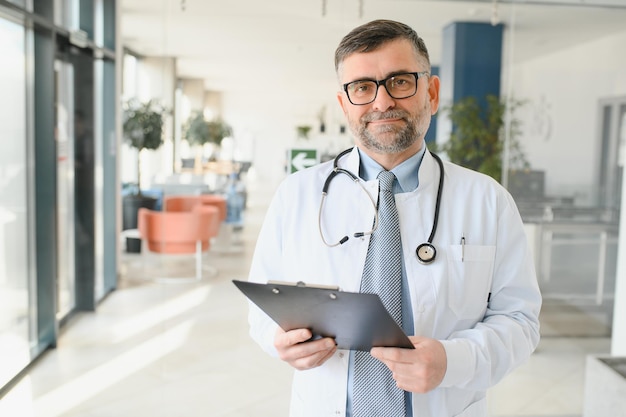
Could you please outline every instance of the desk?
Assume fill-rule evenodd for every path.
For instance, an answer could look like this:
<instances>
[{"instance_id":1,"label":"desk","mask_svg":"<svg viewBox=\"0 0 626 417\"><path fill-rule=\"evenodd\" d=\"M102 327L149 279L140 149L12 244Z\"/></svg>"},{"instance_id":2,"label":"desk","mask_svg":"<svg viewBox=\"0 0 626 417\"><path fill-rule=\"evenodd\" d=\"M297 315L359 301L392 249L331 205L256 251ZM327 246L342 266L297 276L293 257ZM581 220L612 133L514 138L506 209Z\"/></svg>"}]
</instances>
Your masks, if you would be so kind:
<instances>
[{"instance_id":1,"label":"desk","mask_svg":"<svg viewBox=\"0 0 626 417\"><path fill-rule=\"evenodd\" d=\"M525 223L526 232L530 243L538 278L548 282L550 278L550 269L552 257L552 245L598 244L599 255L598 259L595 301L597 305L601 305L603 301L606 268L607 248L608 244L617 244L618 225L614 223L597 223L554 221L532 223ZM565 238L555 238L554 234L567 234L572 236ZM582 236L577 238L573 236Z\"/></svg>"}]
</instances>

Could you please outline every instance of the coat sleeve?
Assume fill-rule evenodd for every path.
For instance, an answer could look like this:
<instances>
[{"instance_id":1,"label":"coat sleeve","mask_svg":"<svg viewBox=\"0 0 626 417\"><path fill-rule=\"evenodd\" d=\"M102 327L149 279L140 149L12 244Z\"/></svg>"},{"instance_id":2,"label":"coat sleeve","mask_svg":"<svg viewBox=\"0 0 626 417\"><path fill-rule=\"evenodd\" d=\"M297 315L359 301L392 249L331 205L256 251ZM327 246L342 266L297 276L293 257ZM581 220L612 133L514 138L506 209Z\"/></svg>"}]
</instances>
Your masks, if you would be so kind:
<instances>
[{"instance_id":1,"label":"coat sleeve","mask_svg":"<svg viewBox=\"0 0 626 417\"><path fill-rule=\"evenodd\" d=\"M443 342L448 360L447 371L441 386L477 390L485 390L494 385L515 368L527 360L539 343L539 313L541 305L541 297L537 281L533 260L520 216L512 198L508 192L502 192L499 196L500 207L497 219L497 233L496 254L490 298L484 318L472 328L455 332Z\"/></svg>"},{"instance_id":2,"label":"coat sleeve","mask_svg":"<svg viewBox=\"0 0 626 417\"><path fill-rule=\"evenodd\" d=\"M284 186L280 186L269 207L258 237L248 278L252 282L266 283L271 280L287 281L284 276L281 258L282 248L282 224L281 219L282 205L281 190ZM251 336L261 347L264 351L277 358L277 352L273 344L274 338L278 325L258 307L250 301L248 318Z\"/></svg>"}]
</instances>

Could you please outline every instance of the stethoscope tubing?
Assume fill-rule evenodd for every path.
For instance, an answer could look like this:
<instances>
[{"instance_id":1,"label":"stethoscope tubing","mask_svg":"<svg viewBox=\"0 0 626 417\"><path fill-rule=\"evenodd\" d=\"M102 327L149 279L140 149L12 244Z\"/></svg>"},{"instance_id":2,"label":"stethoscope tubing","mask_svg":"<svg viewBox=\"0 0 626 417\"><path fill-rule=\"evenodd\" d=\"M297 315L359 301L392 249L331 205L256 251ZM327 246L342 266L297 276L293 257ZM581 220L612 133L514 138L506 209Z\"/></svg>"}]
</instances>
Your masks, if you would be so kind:
<instances>
[{"instance_id":1,"label":"stethoscope tubing","mask_svg":"<svg viewBox=\"0 0 626 417\"><path fill-rule=\"evenodd\" d=\"M320 236L324 244L329 247L335 247L343 244L350 239L347 235L342 238L336 243L328 243L325 238L322 229L322 214L325 201L331 182L337 175L342 174L346 175L362 188L369 198L373 206L375 214L373 225L371 230L366 232L357 232L352 235L356 238L361 237L374 233L378 227L378 210L376 201L369 191L364 186L361 179L353 173L345 169L338 167L338 161L343 157L354 149L350 148L343 151L335 157L333 164L333 169L325 181L323 187L318 216L318 225ZM427 264L431 263L435 258L436 254L436 250L432 243L437 229L444 181L444 170L443 163L439 156L434 153L431 153L439 165L440 173L435 206L435 212L431 232L426 243L421 244L417 247L416 252L417 257L420 263Z\"/></svg>"},{"instance_id":2,"label":"stethoscope tubing","mask_svg":"<svg viewBox=\"0 0 626 417\"><path fill-rule=\"evenodd\" d=\"M439 166L440 170L440 175L436 199L435 210L432 229L428 239L428 243L432 245L432 242L434 238L438 224L442 194L444 182L444 170L443 163L440 157L436 153L431 153L431 154L437 162Z\"/></svg>"},{"instance_id":3,"label":"stethoscope tubing","mask_svg":"<svg viewBox=\"0 0 626 417\"><path fill-rule=\"evenodd\" d=\"M351 151L351 148L343 151L335 158L333 169L326 180L323 187L321 200L318 215L318 227L321 238L324 244L329 247L336 247L346 242L350 238L346 235L337 242L333 244L326 241L322 229L322 214L325 200L328 194L328 190L332 179L340 173L346 175L352 179L352 181L359 185L368 197L374 209L375 216L372 228L370 231L364 232L357 232L353 234L353 237L358 238L370 235L376 231L378 227L378 211L376 206L376 202L370 192L365 187L359 177L347 170L338 167L338 160L347 153Z\"/></svg>"}]
</instances>

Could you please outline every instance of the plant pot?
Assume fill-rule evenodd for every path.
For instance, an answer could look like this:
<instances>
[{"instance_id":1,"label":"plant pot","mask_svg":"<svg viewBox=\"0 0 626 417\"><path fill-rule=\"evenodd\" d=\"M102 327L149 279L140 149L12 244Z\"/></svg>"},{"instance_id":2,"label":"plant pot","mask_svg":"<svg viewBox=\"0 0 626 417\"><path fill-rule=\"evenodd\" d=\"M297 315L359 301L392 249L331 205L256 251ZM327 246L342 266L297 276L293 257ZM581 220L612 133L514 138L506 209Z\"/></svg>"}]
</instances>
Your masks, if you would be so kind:
<instances>
[{"instance_id":1,"label":"plant pot","mask_svg":"<svg viewBox=\"0 0 626 417\"><path fill-rule=\"evenodd\" d=\"M132 194L134 195L125 195L122 200L123 206L123 230L137 229L138 223L138 209L143 208L154 209L158 199L149 196ZM141 239L132 237L127 237L126 242L126 251L130 253L141 253Z\"/></svg>"}]
</instances>

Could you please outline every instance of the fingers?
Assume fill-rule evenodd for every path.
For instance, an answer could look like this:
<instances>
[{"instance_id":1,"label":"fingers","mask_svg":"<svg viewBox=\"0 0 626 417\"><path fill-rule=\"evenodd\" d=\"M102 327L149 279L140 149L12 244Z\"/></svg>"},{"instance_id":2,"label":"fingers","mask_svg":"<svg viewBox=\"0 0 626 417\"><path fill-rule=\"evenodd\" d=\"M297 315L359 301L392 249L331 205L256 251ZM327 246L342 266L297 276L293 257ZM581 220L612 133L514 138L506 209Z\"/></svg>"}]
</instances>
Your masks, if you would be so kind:
<instances>
[{"instance_id":1,"label":"fingers","mask_svg":"<svg viewBox=\"0 0 626 417\"><path fill-rule=\"evenodd\" d=\"M321 365L335 353L336 349L335 341L331 338L324 338L311 341L307 341L312 337L311 332L307 329L299 329L286 332L279 328L276 334L274 344L280 358L298 370L304 370L313 368Z\"/></svg>"},{"instance_id":2,"label":"fingers","mask_svg":"<svg viewBox=\"0 0 626 417\"><path fill-rule=\"evenodd\" d=\"M285 332L282 328L278 328L275 337L275 341L274 343L277 348L282 347L287 347L306 341L312 337L311 331L307 329L298 329L287 332Z\"/></svg>"},{"instance_id":3,"label":"fingers","mask_svg":"<svg viewBox=\"0 0 626 417\"><path fill-rule=\"evenodd\" d=\"M390 370L399 388L412 392L425 393L437 387L444 378L447 367L447 359L444 347L440 342L434 339L415 337L410 337L416 349L386 348L373 348L371 351L372 356L382 361Z\"/></svg>"},{"instance_id":4,"label":"fingers","mask_svg":"<svg viewBox=\"0 0 626 417\"><path fill-rule=\"evenodd\" d=\"M394 363L403 362L409 362L408 357L406 359L403 351L407 349L394 348L390 348L376 347L372 348L370 352L372 356L381 361L386 362Z\"/></svg>"}]
</instances>

